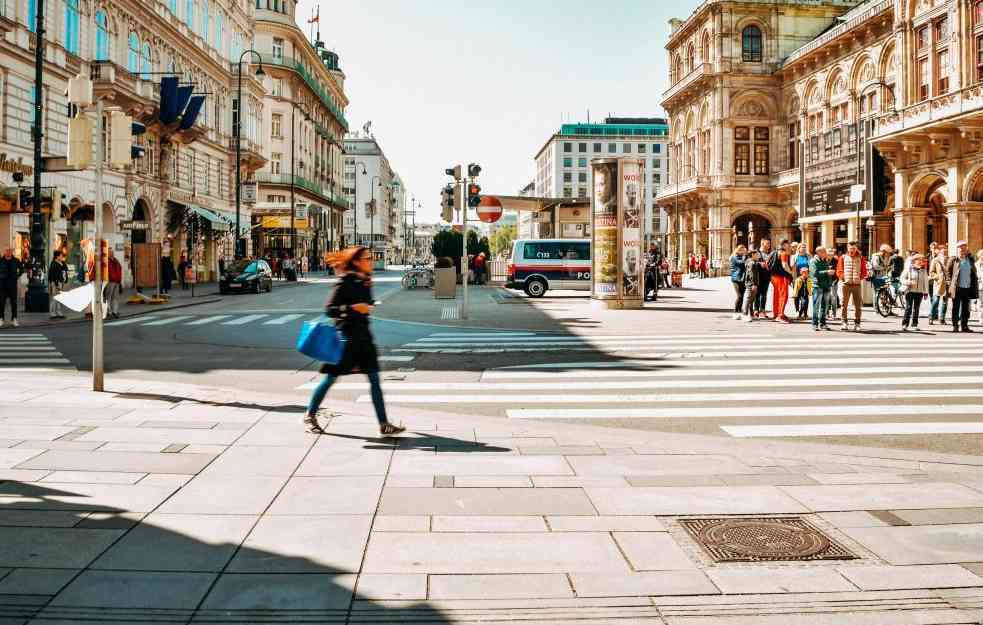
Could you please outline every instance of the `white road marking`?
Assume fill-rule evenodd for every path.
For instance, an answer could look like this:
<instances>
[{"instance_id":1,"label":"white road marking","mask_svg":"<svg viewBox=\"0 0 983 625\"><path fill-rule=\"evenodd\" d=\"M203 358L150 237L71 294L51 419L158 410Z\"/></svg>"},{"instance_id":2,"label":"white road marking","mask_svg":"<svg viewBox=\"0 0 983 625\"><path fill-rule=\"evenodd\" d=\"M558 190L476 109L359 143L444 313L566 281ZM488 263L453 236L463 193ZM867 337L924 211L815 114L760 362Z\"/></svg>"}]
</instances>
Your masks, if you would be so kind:
<instances>
[{"instance_id":1,"label":"white road marking","mask_svg":"<svg viewBox=\"0 0 983 625\"><path fill-rule=\"evenodd\" d=\"M42 352L57 351L57 349L49 344L41 345L42 344L28 345L14 345L4 344L0 346L0 353L25 353Z\"/></svg>"},{"instance_id":2,"label":"white road marking","mask_svg":"<svg viewBox=\"0 0 983 625\"><path fill-rule=\"evenodd\" d=\"M506 411L509 419L618 419L625 418L635 419L648 418L661 419L684 418L730 418L785 417L792 415L799 417L859 416L867 416L879 414L889 414L893 416L912 415L940 415L967 414L978 415L983 413L983 404L948 404L899 406L895 403L840 406L823 405L819 406L799 405L748 407L737 406L688 408L651 408L629 409L607 408L599 409L511 409Z\"/></svg>"},{"instance_id":3,"label":"white road marking","mask_svg":"<svg viewBox=\"0 0 983 625\"><path fill-rule=\"evenodd\" d=\"M256 315L249 315L232 320L223 322L221 325L226 325L233 326L244 325L253 321L266 317L266 314L258 314Z\"/></svg>"},{"instance_id":4,"label":"white road marking","mask_svg":"<svg viewBox=\"0 0 983 625\"><path fill-rule=\"evenodd\" d=\"M721 428L733 437L785 437L830 436L901 435L930 434L976 434L983 433L983 422L925 422L923 423L856 423L742 426L721 426Z\"/></svg>"},{"instance_id":5,"label":"white road marking","mask_svg":"<svg viewBox=\"0 0 983 625\"><path fill-rule=\"evenodd\" d=\"M212 315L186 324L184 325L191 326L197 326L209 324L227 318L231 315Z\"/></svg>"},{"instance_id":6,"label":"white road marking","mask_svg":"<svg viewBox=\"0 0 983 625\"><path fill-rule=\"evenodd\" d=\"M706 344L736 346L747 344L792 345L799 344L818 345L817 340L823 340L825 344L832 340L847 341L852 344L896 344L898 337L890 336L877 337L869 335L839 335L834 332L815 335L805 335L798 337L772 337L766 336L756 337L706 336L699 338L684 338L673 336L660 336L586 335L549 337L545 336L501 338L485 337L471 337L458 340L450 340L446 338L428 337L418 339L413 343L420 346L438 346L451 345L461 347L479 347L488 343L496 343L520 345L547 345L621 343L640 341L653 344L683 344L702 345ZM971 340L958 342L964 345L968 343L983 343L983 341ZM915 335L912 335L912 340L922 340Z\"/></svg>"},{"instance_id":7,"label":"white road marking","mask_svg":"<svg viewBox=\"0 0 983 625\"><path fill-rule=\"evenodd\" d=\"M107 323L105 324L108 326L121 326L144 322L157 319L159 315L139 315L132 317Z\"/></svg>"},{"instance_id":8,"label":"white road marking","mask_svg":"<svg viewBox=\"0 0 983 625\"><path fill-rule=\"evenodd\" d=\"M481 379L508 379L563 378L642 378L697 377L709 378L724 377L734 377L738 383L751 382L740 378L751 375L769 375L780 378L810 376L851 374L856 376L847 381L841 380L828 380L828 384L840 384L847 386L865 382L862 375L870 375L869 371L861 367L845 368L840 367L790 368L776 367L754 371L747 371L739 368L739 363L734 362L729 369L715 370L711 369L695 370L669 367L661 370L584 370L558 371L485 371ZM983 373L983 366L961 366L956 369L950 366L928 366L922 367L915 363L907 366L881 366L876 369L877 374L895 373L952 374ZM917 384L925 384L938 378L915 378Z\"/></svg>"},{"instance_id":9,"label":"white road marking","mask_svg":"<svg viewBox=\"0 0 983 625\"><path fill-rule=\"evenodd\" d=\"M387 355L378 357L379 362L410 362L414 360L415 356L399 356Z\"/></svg>"},{"instance_id":10,"label":"white road marking","mask_svg":"<svg viewBox=\"0 0 983 625\"><path fill-rule=\"evenodd\" d=\"M441 339L463 338L504 338L527 337L537 336L533 333L515 332L504 332L496 333L492 331L480 331L482 332L460 333L454 333L452 332L431 334L427 339L419 339L424 340L443 338Z\"/></svg>"},{"instance_id":11,"label":"white road marking","mask_svg":"<svg viewBox=\"0 0 983 625\"><path fill-rule=\"evenodd\" d=\"M193 318L192 316L188 315L184 315L182 316L177 316L163 319L142 324L144 328L145 327L156 326L161 326L173 324Z\"/></svg>"},{"instance_id":12,"label":"white road marking","mask_svg":"<svg viewBox=\"0 0 983 625\"><path fill-rule=\"evenodd\" d=\"M782 391L737 393L657 394L628 394L610 395L602 394L522 395L521 404L568 404L609 403L613 401L620 403L716 403L785 401L812 401L848 399L866 399L882 401L896 399L929 399L953 397L971 398L983 400L983 389L927 389L923 390L902 388L877 391L852 391L838 390L831 394L828 390L819 392L803 391ZM502 394L488 395L397 394L390 391L385 398L391 403L442 404L466 403L471 404L497 404L516 403L516 398ZM837 405L826 403L827 413L836 411ZM403 385L394 384L386 387L391 390L394 386L401 390L406 390ZM370 401L370 396L358 397L357 402Z\"/></svg>"},{"instance_id":13,"label":"white road marking","mask_svg":"<svg viewBox=\"0 0 983 625\"><path fill-rule=\"evenodd\" d=\"M69 360L65 358L10 358L2 357L0 360L0 368L7 364L70 364Z\"/></svg>"},{"instance_id":14,"label":"white road marking","mask_svg":"<svg viewBox=\"0 0 983 625\"><path fill-rule=\"evenodd\" d=\"M269 320L264 322L263 325L281 325L289 323L298 319L304 315L298 314L288 314L277 318Z\"/></svg>"},{"instance_id":15,"label":"white road marking","mask_svg":"<svg viewBox=\"0 0 983 625\"><path fill-rule=\"evenodd\" d=\"M0 345L12 343L34 343L47 341L46 337L33 335L9 335L5 336L0 336Z\"/></svg>"}]
</instances>

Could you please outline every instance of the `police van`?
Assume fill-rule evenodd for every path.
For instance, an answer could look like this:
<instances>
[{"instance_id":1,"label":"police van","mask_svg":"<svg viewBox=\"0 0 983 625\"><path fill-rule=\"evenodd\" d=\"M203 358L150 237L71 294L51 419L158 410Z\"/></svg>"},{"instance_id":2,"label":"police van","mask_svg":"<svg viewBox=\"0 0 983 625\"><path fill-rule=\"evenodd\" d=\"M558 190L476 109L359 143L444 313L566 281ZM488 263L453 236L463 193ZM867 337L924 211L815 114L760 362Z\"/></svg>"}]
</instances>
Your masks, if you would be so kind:
<instances>
[{"instance_id":1,"label":"police van","mask_svg":"<svg viewBox=\"0 0 983 625\"><path fill-rule=\"evenodd\" d=\"M507 288L524 290L530 297L542 297L549 289L562 290L578 290L589 291L591 286L591 247L590 240L580 239L519 239L514 242L511 257L508 264L506 284Z\"/></svg>"}]
</instances>

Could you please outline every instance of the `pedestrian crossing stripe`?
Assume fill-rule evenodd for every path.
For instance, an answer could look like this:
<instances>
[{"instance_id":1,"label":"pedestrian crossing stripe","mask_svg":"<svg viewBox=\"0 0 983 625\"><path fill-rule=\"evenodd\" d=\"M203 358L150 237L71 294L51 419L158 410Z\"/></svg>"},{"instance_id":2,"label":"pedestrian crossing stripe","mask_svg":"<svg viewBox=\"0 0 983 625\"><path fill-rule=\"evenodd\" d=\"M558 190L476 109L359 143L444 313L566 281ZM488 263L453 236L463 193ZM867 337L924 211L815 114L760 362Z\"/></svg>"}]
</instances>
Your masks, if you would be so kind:
<instances>
[{"instance_id":1,"label":"pedestrian crossing stripe","mask_svg":"<svg viewBox=\"0 0 983 625\"><path fill-rule=\"evenodd\" d=\"M510 419L664 419L687 418L738 418L783 417L793 414L799 417L848 417L867 416L880 413L893 416L962 415L977 416L983 412L983 404L899 405L895 403L873 404L868 403L859 405L787 406L757 406L749 407L735 406L687 408L649 408L627 409L618 408L588 409L510 409L505 412Z\"/></svg>"},{"instance_id":2,"label":"pedestrian crossing stripe","mask_svg":"<svg viewBox=\"0 0 983 625\"><path fill-rule=\"evenodd\" d=\"M300 314L288 314L271 320L265 321L263 325L282 325L299 319L304 315Z\"/></svg>"},{"instance_id":3,"label":"pedestrian crossing stripe","mask_svg":"<svg viewBox=\"0 0 983 625\"><path fill-rule=\"evenodd\" d=\"M235 326L242 325L261 319L265 317L265 315L247 315L245 316L222 322L221 325Z\"/></svg>"},{"instance_id":4,"label":"pedestrian crossing stripe","mask_svg":"<svg viewBox=\"0 0 983 625\"><path fill-rule=\"evenodd\" d=\"M139 315L141 316L132 317L107 323L106 326L113 327L129 325L141 323L149 322L158 318L158 315Z\"/></svg>"},{"instance_id":5,"label":"pedestrian crossing stripe","mask_svg":"<svg viewBox=\"0 0 983 625\"><path fill-rule=\"evenodd\" d=\"M231 315L213 315L187 323L186 325L192 326L205 325L221 320L226 319Z\"/></svg>"},{"instance_id":6,"label":"pedestrian crossing stripe","mask_svg":"<svg viewBox=\"0 0 983 625\"><path fill-rule=\"evenodd\" d=\"M770 425L750 426L721 426L722 430L734 437L742 438L759 437L848 436L893 435L936 434L983 434L983 422L914 422L912 423L857 423L823 424Z\"/></svg>"},{"instance_id":7,"label":"pedestrian crossing stripe","mask_svg":"<svg viewBox=\"0 0 983 625\"><path fill-rule=\"evenodd\" d=\"M144 325L149 327L154 326L161 326L168 325L184 321L191 318L191 316L175 316L145 323Z\"/></svg>"},{"instance_id":8,"label":"pedestrian crossing stripe","mask_svg":"<svg viewBox=\"0 0 983 625\"><path fill-rule=\"evenodd\" d=\"M38 334L13 334L4 337L5 341L0 341L0 369L6 372L19 371L39 371L74 370L75 368L71 363L45 336Z\"/></svg>"}]
</instances>

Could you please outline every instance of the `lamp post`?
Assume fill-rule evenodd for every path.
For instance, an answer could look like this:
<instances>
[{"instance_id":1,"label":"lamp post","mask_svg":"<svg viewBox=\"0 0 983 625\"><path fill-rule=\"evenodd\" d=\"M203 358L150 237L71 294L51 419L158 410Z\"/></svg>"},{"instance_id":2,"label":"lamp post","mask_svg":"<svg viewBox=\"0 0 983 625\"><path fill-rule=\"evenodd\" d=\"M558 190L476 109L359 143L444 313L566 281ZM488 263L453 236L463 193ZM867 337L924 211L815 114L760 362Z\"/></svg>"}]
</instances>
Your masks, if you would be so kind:
<instances>
[{"instance_id":1,"label":"lamp post","mask_svg":"<svg viewBox=\"0 0 983 625\"><path fill-rule=\"evenodd\" d=\"M245 246L240 225L241 203L241 132L244 109L242 98L242 69L243 59L247 54L254 55L259 61L259 66L255 74L258 78L265 76L262 64L262 58L258 52L253 49L248 49L241 53L237 63L237 114L235 118L234 130L236 143L235 190L235 230L235 259L242 259L245 255Z\"/></svg>"},{"instance_id":2,"label":"lamp post","mask_svg":"<svg viewBox=\"0 0 983 625\"><path fill-rule=\"evenodd\" d=\"M381 176L375 175L370 180L370 186L371 198L369 211L370 229L370 241L369 246L371 251L373 266L374 267L376 258L375 257L374 224L374 219L376 214L375 197L375 190L376 186L381 186Z\"/></svg>"},{"instance_id":3,"label":"lamp post","mask_svg":"<svg viewBox=\"0 0 983 625\"><path fill-rule=\"evenodd\" d=\"M361 165L363 175L367 175L367 170L363 161L354 161L353 186L353 236L352 245L357 247L358 243L357 227L358 214L357 210L358 206L357 195L357 178L359 165Z\"/></svg>"},{"instance_id":4,"label":"lamp post","mask_svg":"<svg viewBox=\"0 0 983 625\"><path fill-rule=\"evenodd\" d=\"M297 109L302 105L295 100L291 100L291 164L290 197L291 210L290 221L290 250L291 258L296 260L296 229L295 218L296 214L295 191L296 168L295 165L296 160L295 139L296 132L295 115ZM306 111L302 109L305 119L310 120L310 117Z\"/></svg>"},{"instance_id":5,"label":"lamp post","mask_svg":"<svg viewBox=\"0 0 983 625\"><path fill-rule=\"evenodd\" d=\"M30 250L29 284L25 299L25 308L31 312L49 312L49 301L45 276L45 263L46 245L41 207L41 178L43 166L42 156L43 120L43 75L45 23L44 18L45 0L37 0L35 30L36 43L35 58L34 107L34 118L32 128L34 166ZM17 303L15 299L13 304L15 315ZM97 212L102 207L96 207Z\"/></svg>"}]
</instances>

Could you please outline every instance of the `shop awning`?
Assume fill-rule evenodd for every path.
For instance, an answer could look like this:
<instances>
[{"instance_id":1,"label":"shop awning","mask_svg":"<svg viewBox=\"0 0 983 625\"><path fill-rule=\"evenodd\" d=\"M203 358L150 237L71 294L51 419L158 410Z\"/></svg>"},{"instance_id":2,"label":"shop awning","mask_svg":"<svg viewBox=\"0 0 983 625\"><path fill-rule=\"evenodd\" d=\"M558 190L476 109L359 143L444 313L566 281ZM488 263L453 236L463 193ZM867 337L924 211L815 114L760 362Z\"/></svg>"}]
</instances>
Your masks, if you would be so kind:
<instances>
[{"instance_id":1,"label":"shop awning","mask_svg":"<svg viewBox=\"0 0 983 625\"><path fill-rule=\"evenodd\" d=\"M212 223L215 226L220 226L225 228L229 227L230 223L224 219L224 218L212 211L199 206L189 206L189 210L193 213L196 214Z\"/></svg>"}]
</instances>

